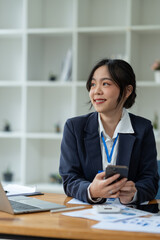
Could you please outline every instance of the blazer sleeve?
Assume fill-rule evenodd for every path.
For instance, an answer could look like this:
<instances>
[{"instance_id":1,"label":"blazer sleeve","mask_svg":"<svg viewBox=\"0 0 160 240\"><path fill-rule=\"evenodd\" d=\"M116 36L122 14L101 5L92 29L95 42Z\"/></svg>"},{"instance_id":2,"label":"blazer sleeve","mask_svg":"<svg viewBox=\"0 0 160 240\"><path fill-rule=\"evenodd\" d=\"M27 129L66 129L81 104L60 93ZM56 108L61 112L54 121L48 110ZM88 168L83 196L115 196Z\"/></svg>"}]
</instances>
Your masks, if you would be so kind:
<instances>
[{"instance_id":1,"label":"blazer sleeve","mask_svg":"<svg viewBox=\"0 0 160 240\"><path fill-rule=\"evenodd\" d=\"M154 137L152 124L150 122L149 125L146 129L143 139L141 147L141 153L138 171L137 176L136 187L138 191L138 196L137 194L138 202L142 202L147 201L154 199L157 193L158 189L158 183L159 179L157 163L157 155L155 139Z\"/></svg>"},{"instance_id":2,"label":"blazer sleeve","mask_svg":"<svg viewBox=\"0 0 160 240\"><path fill-rule=\"evenodd\" d=\"M86 202L88 201L87 194L87 189L90 183L90 182L85 179L81 165L79 153L77 144L79 144L79 139L78 141L77 136L74 130L74 126L72 120L67 120L67 121L64 127L63 137L61 145L61 149L60 162L59 171L63 181L63 184L64 190L67 196L70 196L80 200Z\"/></svg>"}]
</instances>

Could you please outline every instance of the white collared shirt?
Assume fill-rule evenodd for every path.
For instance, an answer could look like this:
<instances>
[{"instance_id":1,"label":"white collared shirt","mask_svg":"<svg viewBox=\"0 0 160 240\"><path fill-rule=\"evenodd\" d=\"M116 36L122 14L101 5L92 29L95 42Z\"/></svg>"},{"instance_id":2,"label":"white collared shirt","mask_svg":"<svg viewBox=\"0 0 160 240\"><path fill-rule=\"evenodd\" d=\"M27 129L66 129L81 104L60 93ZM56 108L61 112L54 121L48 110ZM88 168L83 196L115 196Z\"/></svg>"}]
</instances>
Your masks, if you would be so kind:
<instances>
[{"instance_id":1,"label":"white collared shirt","mask_svg":"<svg viewBox=\"0 0 160 240\"><path fill-rule=\"evenodd\" d=\"M103 169L104 171L108 164L116 165L117 153L118 153L119 137L118 138L116 143L114 149L111 161L109 164L108 162L105 150L105 148L102 141L101 136L101 132L103 132L103 136L104 136L107 147L109 154L110 154L113 144L114 141L118 133L126 133L130 134L134 133L134 132L130 119L129 115L126 109L124 107L123 110L121 119L118 124L115 130L112 138L109 137L106 133L103 127L102 122L100 118L100 114L98 114L99 132L100 137L100 141L102 157L102 163Z\"/></svg>"}]
</instances>

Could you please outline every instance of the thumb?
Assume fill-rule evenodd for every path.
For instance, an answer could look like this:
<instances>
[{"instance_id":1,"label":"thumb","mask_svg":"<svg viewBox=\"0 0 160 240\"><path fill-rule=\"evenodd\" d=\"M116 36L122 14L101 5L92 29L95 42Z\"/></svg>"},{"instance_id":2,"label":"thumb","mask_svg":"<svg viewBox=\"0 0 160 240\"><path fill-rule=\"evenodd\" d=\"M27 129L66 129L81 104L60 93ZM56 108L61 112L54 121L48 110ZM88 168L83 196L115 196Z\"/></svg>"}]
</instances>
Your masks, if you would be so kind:
<instances>
[{"instance_id":1,"label":"thumb","mask_svg":"<svg viewBox=\"0 0 160 240\"><path fill-rule=\"evenodd\" d=\"M103 179L105 176L105 171L103 171L99 173L98 172L97 177L99 179Z\"/></svg>"}]
</instances>

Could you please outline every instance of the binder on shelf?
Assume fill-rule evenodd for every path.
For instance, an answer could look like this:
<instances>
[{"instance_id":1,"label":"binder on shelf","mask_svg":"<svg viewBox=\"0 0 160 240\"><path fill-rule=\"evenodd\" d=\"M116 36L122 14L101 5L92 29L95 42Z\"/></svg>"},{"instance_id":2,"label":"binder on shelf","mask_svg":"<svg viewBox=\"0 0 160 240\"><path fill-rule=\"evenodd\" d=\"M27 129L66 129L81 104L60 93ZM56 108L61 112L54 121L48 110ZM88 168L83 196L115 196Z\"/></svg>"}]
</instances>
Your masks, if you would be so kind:
<instances>
[{"instance_id":1,"label":"binder on shelf","mask_svg":"<svg viewBox=\"0 0 160 240\"><path fill-rule=\"evenodd\" d=\"M72 50L70 49L68 49L67 53L64 60L61 73L60 80L62 81L66 81L70 80L72 69Z\"/></svg>"}]
</instances>

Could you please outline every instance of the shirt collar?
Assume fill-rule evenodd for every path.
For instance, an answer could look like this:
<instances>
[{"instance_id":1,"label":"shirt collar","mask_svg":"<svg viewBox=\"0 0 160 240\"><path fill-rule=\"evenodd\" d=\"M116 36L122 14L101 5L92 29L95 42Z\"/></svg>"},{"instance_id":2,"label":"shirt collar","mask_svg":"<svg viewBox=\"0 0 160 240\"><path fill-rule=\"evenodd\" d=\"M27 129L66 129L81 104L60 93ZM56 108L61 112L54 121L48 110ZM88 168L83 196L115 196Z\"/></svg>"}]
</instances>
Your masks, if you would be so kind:
<instances>
[{"instance_id":1,"label":"shirt collar","mask_svg":"<svg viewBox=\"0 0 160 240\"><path fill-rule=\"evenodd\" d=\"M131 122L129 115L129 114L125 108L123 108L122 117L117 126L113 135L113 138L117 138L116 137L118 133L122 133L133 134L134 132ZM98 112L98 118L99 128L99 132L100 136L102 131L103 133L104 134L106 138L110 138L106 133L103 127L103 126L102 122L100 118L100 114Z\"/></svg>"}]
</instances>

